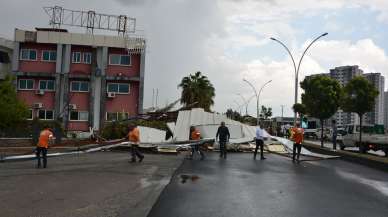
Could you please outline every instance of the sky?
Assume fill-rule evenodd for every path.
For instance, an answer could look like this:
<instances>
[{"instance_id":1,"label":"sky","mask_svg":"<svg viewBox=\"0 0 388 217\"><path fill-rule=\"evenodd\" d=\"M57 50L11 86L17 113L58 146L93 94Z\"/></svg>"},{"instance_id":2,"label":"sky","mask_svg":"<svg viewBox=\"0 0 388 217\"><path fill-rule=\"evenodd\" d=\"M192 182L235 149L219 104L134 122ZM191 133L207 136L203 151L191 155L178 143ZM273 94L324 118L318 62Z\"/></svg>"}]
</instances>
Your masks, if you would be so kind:
<instances>
[{"instance_id":1,"label":"sky","mask_svg":"<svg viewBox=\"0 0 388 217\"><path fill-rule=\"evenodd\" d=\"M209 78L216 91L214 111L223 113L229 108L245 111L241 95L246 99L252 98L248 106L248 114L256 116L256 102L253 97L253 90L243 79L249 80L258 90L267 81L272 80L261 92L259 104L271 107L275 116L281 116L281 106L284 105L284 116L292 116L292 106L294 102L294 92L295 74L291 60L284 48L269 38L274 36L288 46L297 62L304 50L313 39L325 32L330 33L318 41L310 48L302 62L299 77L300 82L308 74L327 73L334 67L345 65L359 65L364 73L379 72L388 77L388 35L388 0L208 0L68 0L64 1L30 0L0 0L0 37L12 39L14 28L31 29L38 27L48 27L48 16L43 12L42 6L61 6L65 8L79 10L93 10L100 13L111 14L123 14L136 18L138 34L146 38L147 42L145 82L145 107L151 107L153 89L158 89L159 94L158 101L159 108L180 98L180 91L177 86L184 76L200 71ZM85 29L66 27L72 32L85 32ZM109 31L102 34L115 34Z\"/></svg>"}]
</instances>

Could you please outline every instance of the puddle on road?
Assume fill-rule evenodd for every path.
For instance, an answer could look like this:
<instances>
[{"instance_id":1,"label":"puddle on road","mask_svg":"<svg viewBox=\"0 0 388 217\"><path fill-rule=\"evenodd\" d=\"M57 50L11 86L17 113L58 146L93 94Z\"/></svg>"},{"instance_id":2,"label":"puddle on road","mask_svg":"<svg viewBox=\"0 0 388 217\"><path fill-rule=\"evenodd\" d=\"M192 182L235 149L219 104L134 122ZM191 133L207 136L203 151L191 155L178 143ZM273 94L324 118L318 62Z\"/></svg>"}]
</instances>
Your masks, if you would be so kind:
<instances>
[{"instance_id":1,"label":"puddle on road","mask_svg":"<svg viewBox=\"0 0 388 217\"><path fill-rule=\"evenodd\" d=\"M195 183L200 177L196 175L182 174L180 175L181 183L184 184L189 180L190 180Z\"/></svg>"},{"instance_id":2,"label":"puddle on road","mask_svg":"<svg viewBox=\"0 0 388 217\"><path fill-rule=\"evenodd\" d=\"M380 192L386 196L388 196L388 184L382 181L379 181L365 178L355 174L349 173L344 171L336 170L337 173L341 176L348 179L353 180L362 184L367 185L375 189Z\"/></svg>"}]
</instances>

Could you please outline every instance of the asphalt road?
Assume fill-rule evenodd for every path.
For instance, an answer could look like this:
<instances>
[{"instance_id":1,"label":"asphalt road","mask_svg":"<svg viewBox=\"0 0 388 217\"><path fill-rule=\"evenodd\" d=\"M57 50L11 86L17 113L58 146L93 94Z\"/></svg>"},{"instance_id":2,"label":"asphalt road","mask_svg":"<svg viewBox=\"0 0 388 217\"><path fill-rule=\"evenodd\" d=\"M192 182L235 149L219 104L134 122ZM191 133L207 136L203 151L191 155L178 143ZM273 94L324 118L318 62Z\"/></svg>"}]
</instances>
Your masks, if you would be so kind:
<instances>
[{"instance_id":1,"label":"asphalt road","mask_svg":"<svg viewBox=\"0 0 388 217\"><path fill-rule=\"evenodd\" d=\"M139 217L146 216L164 188L169 182L174 172L181 164L183 156L163 155L147 155L142 163L129 163L129 153L123 152L100 152L96 153L48 158L48 169L34 169L35 161L28 161L0 163L0 216L9 217L107 217Z\"/></svg>"},{"instance_id":2,"label":"asphalt road","mask_svg":"<svg viewBox=\"0 0 388 217\"><path fill-rule=\"evenodd\" d=\"M267 155L266 161L252 160L252 154L229 154L227 161L219 159L217 153L210 154L204 161L194 160L195 161L186 160L176 173L170 184L167 186L150 212L149 217L167 216L172 217L261 217L344 217L348 216L355 217L383 217L388 216L388 174L383 172L337 159L333 160L305 161L299 164L293 164L289 158L276 155Z\"/></svg>"}]
</instances>

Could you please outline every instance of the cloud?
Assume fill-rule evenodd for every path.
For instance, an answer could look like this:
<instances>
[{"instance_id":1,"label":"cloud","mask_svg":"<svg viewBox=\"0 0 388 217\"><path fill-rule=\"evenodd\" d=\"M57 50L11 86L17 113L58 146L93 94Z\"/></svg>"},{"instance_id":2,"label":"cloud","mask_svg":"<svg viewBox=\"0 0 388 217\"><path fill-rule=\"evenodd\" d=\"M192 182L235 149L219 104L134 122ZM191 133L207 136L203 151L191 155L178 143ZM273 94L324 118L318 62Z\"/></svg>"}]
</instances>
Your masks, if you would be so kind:
<instances>
[{"instance_id":1,"label":"cloud","mask_svg":"<svg viewBox=\"0 0 388 217\"><path fill-rule=\"evenodd\" d=\"M241 101L236 94L241 93L247 98L252 97L252 90L242 81L243 77L251 80L258 88L269 79L274 80L262 92L260 103L273 107L275 116L280 114L280 105L285 104L287 108L284 114L291 115L294 95L294 77L291 61L285 52L275 45L269 46L271 42L268 38L272 36L284 39L294 53L300 54L309 41L300 45L301 36L306 37L306 30L292 23L297 19L309 19L313 15L326 15L327 19L326 29L339 29L334 15L340 14L342 9L355 7L376 12L377 22L388 22L388 1L384 0L263 0L217 0L213 1L203 0L118 0L109 2L109 8L105 0L86 1L82 0L69 0L65 2L56 1L66 8L85 10L93 9L97 12L112 14L126 14L137 19L138 31L147 38L146 70L145 105L150 107L153 87L159 89L159 105L164 105L167 101L171 102L178 98L181 92L176 88L182 77L199 70L209 77L216 89L215 110L222 113L237 100ZM305 58L301 68L300 79L309 74L326 72L335 66L359 64L366 72L374 71L381 72L387 77L388 59L386 52L371 39L367 38L355 41L337 40L335 35L330 35L330 41L325 38L314 45ZM36 26L47 26L48 19L40 7L48 5L46 0L27 1L0 1L5 6L0 8L2 33L12 37L14 27L32 29ZM255 104L252 100L248 112L255 114ZM15 17L11 22L3 17ZM243 60L242 55L250 56ZM30 11L34 11L33 20ZM83 32L83 30L75 29L74 31ZM16 18L15 13L19 14Z\"/></svg>"},{"instance_id":2,"label":"cloud","mask_svg":"<svg viewBox=\"0 0 388 217\"><path fill-rule=\"evenodd\" d=\"M340 41L333 40L327 41L318 41L314 48L314 52L310 54L314 58L319 58L322 63L328 65L336 66L337 65L358 65L366 72L381 72L387 79L388 75L387 73L388 65L388 57L386 53L383 49L376 45L372 39L366 38L367 39L362 39L355 42L347 41L346 40Z\"/></svg>"}]
</instances>

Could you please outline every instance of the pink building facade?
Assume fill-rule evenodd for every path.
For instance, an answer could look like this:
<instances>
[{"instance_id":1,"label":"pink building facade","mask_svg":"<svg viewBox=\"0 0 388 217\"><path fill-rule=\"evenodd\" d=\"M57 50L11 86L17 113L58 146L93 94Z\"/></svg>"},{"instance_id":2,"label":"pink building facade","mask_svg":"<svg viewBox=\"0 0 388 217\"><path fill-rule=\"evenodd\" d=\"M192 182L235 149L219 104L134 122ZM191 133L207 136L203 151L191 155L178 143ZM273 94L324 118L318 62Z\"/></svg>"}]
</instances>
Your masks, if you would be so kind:
<instances>
[{"instance_id":1,"label":"pink building facade","mask_svg":"<svg viewBox=\"0 0 388 217\"><path fill-rule=\"evenodd\" d=\"M142 113L143 103L145 47L145 40L136 40L143 43L141 49L127 43L123 37L109 36L92 36L84 34L68 33L65 29L59 32L39 29L35 31L27 31L15 29L15 48L12 69L17 77L17 96L26 103L30 110L30 119L51 120L61 120L68 131L87 131L91 128L98 131L108 122L127 118Z\"/></svg>"}]
</instances>

